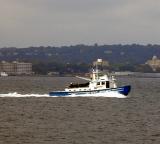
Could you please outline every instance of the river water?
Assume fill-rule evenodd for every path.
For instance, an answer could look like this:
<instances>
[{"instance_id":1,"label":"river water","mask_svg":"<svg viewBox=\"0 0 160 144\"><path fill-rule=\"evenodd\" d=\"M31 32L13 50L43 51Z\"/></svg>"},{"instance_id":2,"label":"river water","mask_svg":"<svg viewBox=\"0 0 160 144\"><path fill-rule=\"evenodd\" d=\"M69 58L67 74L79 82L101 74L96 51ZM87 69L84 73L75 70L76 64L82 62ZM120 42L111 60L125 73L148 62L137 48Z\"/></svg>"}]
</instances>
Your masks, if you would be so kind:
<instances>
[{"instance_id":1,"label":"river water","mask_svg":"<svg viewBox=\"0 0 160 144\"><path fill-rule=\"evenodd\" d=\"M127 77L123 77L117 78L119 85L131 84L132 88L131 92L128 97L122 99L114 97L67 97L47 97L49 91L56 90L61 90L65 88L68 83L76 81L82 82L76 78L66 77L0 77L0 144L75 144L160 144L160 78L149 78Z\"/></svg>"}]
</instances>

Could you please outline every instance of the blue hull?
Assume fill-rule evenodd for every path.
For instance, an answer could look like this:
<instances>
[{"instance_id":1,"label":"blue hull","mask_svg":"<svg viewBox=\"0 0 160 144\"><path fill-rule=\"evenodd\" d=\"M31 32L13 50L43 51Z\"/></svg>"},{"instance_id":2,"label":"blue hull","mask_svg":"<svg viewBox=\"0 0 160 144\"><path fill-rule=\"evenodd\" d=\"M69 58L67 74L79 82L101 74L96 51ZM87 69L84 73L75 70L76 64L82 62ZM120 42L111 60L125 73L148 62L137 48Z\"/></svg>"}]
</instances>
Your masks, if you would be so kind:
<instances>
[{"instance_id":1,"label":"blue hull","mask_svg":"<svg viewBox=\"0 0 160 144\"><path fill-rule=\"evenodd\" d=\"M76 92L72 92L60 91L54 91L49 93L49 96L62 96L62 97L74 95L79 95L90 94L91 95L97 93L113 92L117 92L123 95L127 96L129 93L131 89L131 86L129 85L127 86L125 86L116 88L112 88L100 90L85 91Z\"/></svg>"}]
</instances>

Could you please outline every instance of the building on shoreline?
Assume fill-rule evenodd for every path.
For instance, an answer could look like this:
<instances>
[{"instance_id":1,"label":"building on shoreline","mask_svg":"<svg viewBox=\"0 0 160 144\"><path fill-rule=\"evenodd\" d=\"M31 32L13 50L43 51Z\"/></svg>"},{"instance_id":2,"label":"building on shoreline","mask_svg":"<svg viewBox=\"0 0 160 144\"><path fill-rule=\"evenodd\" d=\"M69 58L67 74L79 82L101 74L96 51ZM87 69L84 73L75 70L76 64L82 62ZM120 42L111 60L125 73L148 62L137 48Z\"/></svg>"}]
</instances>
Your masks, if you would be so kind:
<instances>
[{"instance_id":1,"label":"building on shoreline","mask_svg":"<svg viewBox=\"0 0 160 144\"><path fill-rule=\"evenodd\" d=\"M95 66L108 67L109 67L109 62L105 60L102 61L102 59L97 59L97 60L93 62L93 66L95 67Z\"/></svg>"},{"instance_id":2,"label":"building on shoreline","mask_svg":"<svg viewBox=\"0 0 160 144\"><path fill-rule=\"evenodd\" d=\"M160 69L160 59L157 58L157 56L153 56L151 60L148 60L145 64L150 66L151 67L153 71L157 71L157 69Z\"/></svg>"},{"instance_id":3,"label":"building on shoreline","mask_svg":"<svg viewBox=\"0 0 160 144\"><path fill-rule=\"evenodd\" d=\"M3 61L1 62L0 63L0 72L4 72L8 74L9 75L29 75L33 74L32 69L32 63L16 62L18 61L9 62Z\"/></svg>"}]
</instances>

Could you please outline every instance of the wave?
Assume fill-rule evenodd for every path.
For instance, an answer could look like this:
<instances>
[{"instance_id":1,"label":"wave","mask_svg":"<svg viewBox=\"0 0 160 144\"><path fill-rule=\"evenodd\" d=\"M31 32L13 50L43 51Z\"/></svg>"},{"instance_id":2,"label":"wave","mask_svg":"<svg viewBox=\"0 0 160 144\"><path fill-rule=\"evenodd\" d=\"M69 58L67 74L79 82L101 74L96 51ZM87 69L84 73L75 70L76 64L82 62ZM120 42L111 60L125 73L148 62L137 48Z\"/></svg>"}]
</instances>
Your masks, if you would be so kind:
<instances>
[{"instance_id":1,"label":"wave","mask_svg":"<svg viewBox=\"0 0 160 144\"><path fill-rule=\"evenodd\" d=\"M12 92L14 93L2 94L0 94L0 97L49 97L49 95L47 94L20 94L16 92Z\"/></svg>"},{"instance_id":2,"label":"wave","mask_svg":"<svg viewBox=\"0 0 160 144\"><path fill-rule=\"evenodd\" d=\"M71 95L66 97L103 97L118 98L126 98L128 97L118 93L115 93L109 92L111 93L100 94L96 94L88 95L90 94L78 95ZM52 98L56 97L60 97L58 96L49 96L49 94L20 94L16 92L12 92L14 93L2 94L0 94L0 97L54 97Z\"/></svg>"}]
</instances>

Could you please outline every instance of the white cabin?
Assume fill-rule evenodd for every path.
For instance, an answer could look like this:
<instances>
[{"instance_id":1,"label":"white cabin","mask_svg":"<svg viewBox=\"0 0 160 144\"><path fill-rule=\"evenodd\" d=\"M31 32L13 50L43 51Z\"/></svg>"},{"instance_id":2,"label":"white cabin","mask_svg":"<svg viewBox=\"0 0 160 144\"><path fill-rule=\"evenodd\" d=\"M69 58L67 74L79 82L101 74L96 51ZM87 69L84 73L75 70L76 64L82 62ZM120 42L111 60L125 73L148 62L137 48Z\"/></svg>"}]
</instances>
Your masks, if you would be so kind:
<instances>
[{"instance_id":1,"label":"white cabin","mask_svg":"<svg viewBox=\"0 0 160 144\"><path fill-rule=\"evenodd\" d=\"M110 74L104 74L100 71L97 69L94 71L93 69L91 79L83 78L84 77L80 77L78 78L84 79L89 81L88 83L80 84L73 84L71 83L69 87L70 88L66 88L65 91L70 92L76 92L87 91L100 90L112 88L117 88L116 81L115 83L115 79L114 77L109 75Z\"/></svg>"}]
</instances>

